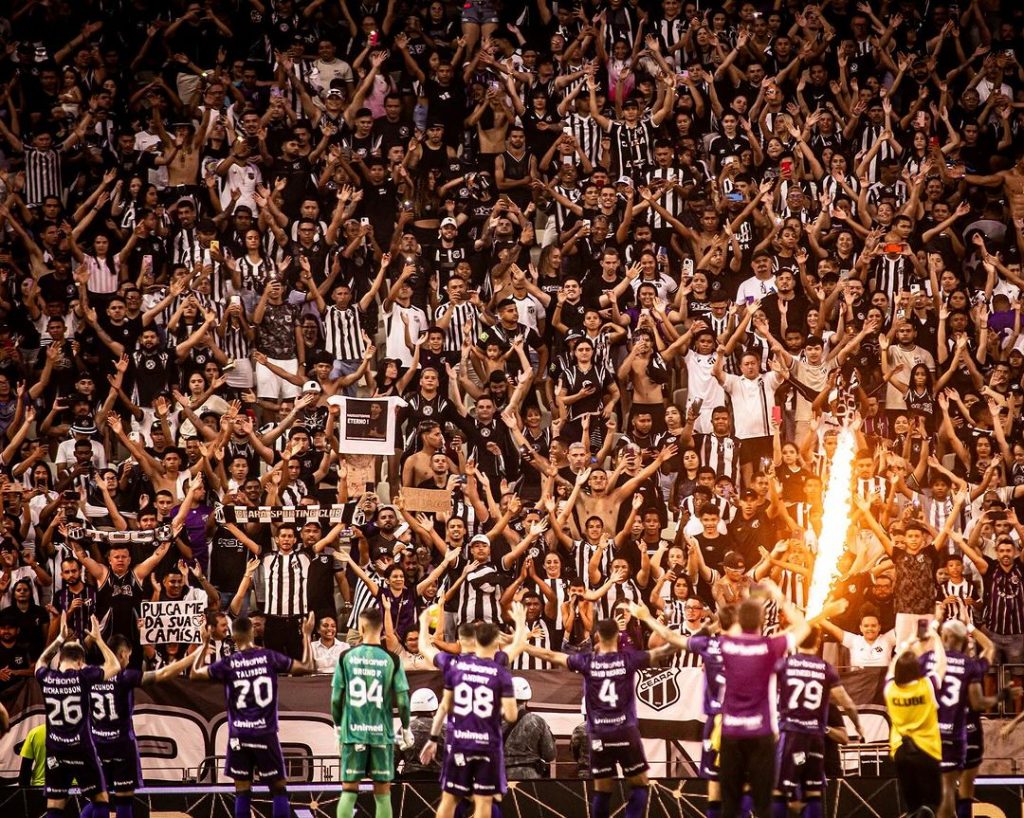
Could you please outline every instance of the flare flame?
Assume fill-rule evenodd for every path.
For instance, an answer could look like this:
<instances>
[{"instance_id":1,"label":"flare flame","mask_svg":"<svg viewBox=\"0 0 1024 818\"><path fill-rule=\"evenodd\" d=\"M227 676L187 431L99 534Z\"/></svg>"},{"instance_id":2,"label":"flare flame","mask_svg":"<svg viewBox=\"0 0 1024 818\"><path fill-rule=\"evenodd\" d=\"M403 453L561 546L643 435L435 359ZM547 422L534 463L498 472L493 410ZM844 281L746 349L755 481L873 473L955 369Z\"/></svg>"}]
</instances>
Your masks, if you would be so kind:
<instances>
[{"instance_id":1,"label":"flare flame","mask_svg":"<svg viewBox=\"0 0 1024 818\"><path fill-rule=\"evenodd\" d=\"M855 434L845 427L840 433L832 460L828 484L823 500L823 513L821 531L818 541L818 552L815 559L808 596L806 615L809 619L821 613L835 577L838 573L838 563L844 551L850 520L853 464L855 453Z\"/></svg>"}]
</instances>

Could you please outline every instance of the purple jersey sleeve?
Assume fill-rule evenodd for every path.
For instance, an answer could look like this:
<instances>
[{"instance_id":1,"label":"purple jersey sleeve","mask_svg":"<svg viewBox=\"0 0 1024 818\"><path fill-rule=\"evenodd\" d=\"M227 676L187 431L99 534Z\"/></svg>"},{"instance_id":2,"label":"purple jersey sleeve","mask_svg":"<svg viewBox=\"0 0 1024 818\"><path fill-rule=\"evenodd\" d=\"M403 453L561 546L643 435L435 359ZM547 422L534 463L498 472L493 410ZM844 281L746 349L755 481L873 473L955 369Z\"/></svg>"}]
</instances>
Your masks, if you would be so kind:
<instances>
[{"instance_id":1,"label":"purple jersey sleeve","mask_svg":"<svg viewBox=\"0 0 1024 818\"><path fill-rule=\"evenodd\" d=\"M268 650L267 653L271 664L276 672L280 674L286 674L290 673L294 664L294 660L290 657L275 651Z\"/></svg>"},{"instance_id":2,"label":"purple jersey sleeve","mask_svg":"<svg viewBox=\"0 0 1024 818\"><path fill-rule=\"evenodd\" d=\"M704 711L706 715L714 715L720 712L725 678L719 640L717 636L696 635L688 638L688 649L700 656L703 662L705 677L704 700Z\"/></svg>"}]
</instances>

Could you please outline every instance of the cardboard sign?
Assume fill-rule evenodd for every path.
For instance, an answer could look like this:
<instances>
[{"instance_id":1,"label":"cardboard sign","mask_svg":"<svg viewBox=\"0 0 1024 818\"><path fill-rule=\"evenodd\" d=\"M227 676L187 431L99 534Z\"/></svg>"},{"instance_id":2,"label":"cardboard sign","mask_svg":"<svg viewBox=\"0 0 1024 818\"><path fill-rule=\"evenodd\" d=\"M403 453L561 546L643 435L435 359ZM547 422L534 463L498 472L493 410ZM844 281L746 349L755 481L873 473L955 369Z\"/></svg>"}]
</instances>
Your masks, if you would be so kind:
<instances>
[{"instance_id":1,"label":"cardboard sign","mask_svg":"<svg viewBox=\"0 0 1024 818\"><path fill-rule=\"evenodd\" d=\"M406 510L412 512L421 512L447 514L451 509L451 494L445 490L426 489L403 487L401 493L404 500Z\"/></svg>"},{"instance_id":2,"label":"cardboard sign","mask_svg":"<svg viewBox=\"0 0 1024 818\"><path fill-rule=\"evenodd\" d=\"M200 630L205 621L204 612L208 602L200 598L186 601L163 601L159 602L141 601L141 615L140 642L144 645L172 644L176 643L197 644L201 642Z\"/></svg>"}]
</instances>

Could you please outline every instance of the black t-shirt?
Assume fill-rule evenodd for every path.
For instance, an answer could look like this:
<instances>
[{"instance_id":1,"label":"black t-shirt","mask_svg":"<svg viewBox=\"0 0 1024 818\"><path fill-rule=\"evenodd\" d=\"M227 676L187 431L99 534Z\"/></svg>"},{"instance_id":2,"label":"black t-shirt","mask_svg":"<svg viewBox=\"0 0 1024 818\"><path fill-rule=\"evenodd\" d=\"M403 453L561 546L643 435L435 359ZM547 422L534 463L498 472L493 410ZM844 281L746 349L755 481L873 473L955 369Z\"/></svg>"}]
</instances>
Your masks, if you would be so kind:
<instances>
[{"instance_id":1,"label":"black t-shirt","mask_svg":"<svg viewBox=\"0 0 1024 818\"><path fill-rule=\"evenodd\" d=\"M218 525L210 542L209 573L209 581L216 589L232 592L236 590L244 575L247 562L250 556L249 549L236 537L224 527Z\"/></svg>"},{"instance_id":2,"label":"black t-shirt","mask_svg":"<svg viewBox=\"0 0 1024 818\"><path fill-rule=\"evenodd\" d=\"M714 538L708 538L701 532L695 538L699 543L705 564L710 568L721 570L722 562L727 552L735 550L735 541L729 534L721 534Z\"/></svg>"},{"instance_id":3,"label":"black t-shirt","mask_svg":"<svg viewBox=\"0 0 1024 818\"><path fill-rule=\"evenodd\" d=\"M0 667L7 667L13 671L26 670L32 670L32 659L28 645L21 642L15 642L12 646L6 646L0 643ZM20 682L25 677L12 677L6 681L0 680L0 690L4 690Z\"/></svg>"}]
</instances>

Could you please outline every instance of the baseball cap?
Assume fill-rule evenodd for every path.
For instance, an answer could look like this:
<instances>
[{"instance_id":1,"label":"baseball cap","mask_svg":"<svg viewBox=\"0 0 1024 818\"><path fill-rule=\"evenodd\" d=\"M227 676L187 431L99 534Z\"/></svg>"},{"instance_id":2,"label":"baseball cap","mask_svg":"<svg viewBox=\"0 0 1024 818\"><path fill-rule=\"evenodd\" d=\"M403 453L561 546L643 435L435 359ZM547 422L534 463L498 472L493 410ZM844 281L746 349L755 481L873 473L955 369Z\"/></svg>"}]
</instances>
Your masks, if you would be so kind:
<instances>
[{"instance_id":1,"label":"baseball cap","mask_svg":"<svg viewBox=\"0 0 1024 818\"><path fill-rule=\"evenodd\" d=\"M98 432L97 428L91 418L84 418L72 424L71 428L71 432L75 434L86 435L94 435Z\"/></svg>"},{"instance_id":2,"label":"baseball cap","mask_svg":"<svg viewBox=\"0 0 1024 818\"><path fill-rule=\"evenodd\" d=\"M440 227L451 226L458 227L458 224L455 218L449 216L441 220Z\"/></svg>"},{"instance_id":3,"label":"baseball cap","mask_svg":"<svg viewBox=\"0 0 1024 818\"><path fill-rule=\"evenodd\" d=\"M740 499L747 500L756 500L759 496L756 491L750 489L746 489L740 494Z\"/></svg>"},{"instance_id":4,"label":"baseball cap","mask_svg":"<svg viewBox=\"0 0 1024 818\"><path fill-rule=\"evenodd\" d=\"M623 175L617 180L616 185L621 185L619 184L626 185L632 187L633 185L633 180L628 176Z\"/></svg>"},{"instance_id":5,"label":"baseball cap","mask_svg":"<svg viewBox=\"0 0 1024 818\"><path fill-rule=\"evenodd\" d=\"M306 392L320 393L323 391L321 386L316 380L310 380L305 382L302 388L302 392Z\"/></svg>"},{"instance_id":6,"label":"baseball cap","mask_svg":"<svg viewBox=\"0 0 1024 818\"><path fill-rule=\"evenodd\" d=\"M735 551L731 551L725 554L723 561L724 568L744 570L745 566L745 561L742 555Z\"/></svg>"},{"instance_id":7,"label":"baseball cap","mask_svg":"<svg viewBox=\"0 0 1024 818\"><path fill-rule=\"evenodd\" d=\"M513 678L513 684L514 696L517 701L526 701L532 699L533 693L530 683L525 678L517 676Z\"/></svg>"},{"instance_id":8,"label":"baseball cap","mask_svg":"<svg viewBox=\"0 0 1024 818\"><path fill-rule=\"evenodd\" d=\"M479 534L472 537L469 543L470 546L477 542L481 542L490 545L490 540L488 536L483 534Z\"/></svg>"},{"instance_id":9,"label":"baseball cap","mask_svg":"<svg viewBox=\"0 0 1024 818\"><path fill-rule=\"evenodd\" d=\"M438 700L434 692L427 688L422 688L413 692L410 698L410 713L432 713L436 711L439 705Z\"/></svg>"}]
</instances>

